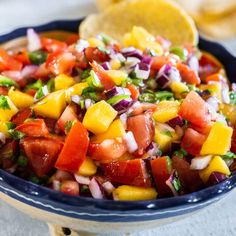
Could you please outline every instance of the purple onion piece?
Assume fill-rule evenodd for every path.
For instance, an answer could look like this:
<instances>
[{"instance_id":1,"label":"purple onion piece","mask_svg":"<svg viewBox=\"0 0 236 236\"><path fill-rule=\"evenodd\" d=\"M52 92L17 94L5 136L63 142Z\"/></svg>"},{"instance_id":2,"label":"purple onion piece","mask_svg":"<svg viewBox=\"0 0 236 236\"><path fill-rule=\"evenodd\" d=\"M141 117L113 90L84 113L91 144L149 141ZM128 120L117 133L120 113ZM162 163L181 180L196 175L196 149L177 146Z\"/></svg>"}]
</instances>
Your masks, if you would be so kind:
<instances>
[{"instance_id":1,"label":"purple onion piece","mask_svg":"<svg viewBox=\"0 0 236 236\"><path fill-rule=\"evenodd\" d=\"M111 68L110 64L107 62L105 62L100 65L106 70L110 70Z\"/></svg>"},{"instance_id":2,"label":"purple onion piece","mask_svg":"<svg viewBox=\"0 0 236 236\"><path fill-rule=\"evenodd\" d=\"M227 177L226 175L219 172L213 172L210 176L207 183L207 186L211 186L221 182L227 178Z\"/></svg>"},{"instance_id":3,"label":"purple onion piece","mask_svg":"<svg viewBox=\"0 0 236 236\"><path fill-rule=\"evenodd\" d=\"M172 192L174 196L178 196L180 191L182 190L180 189L177 191L178 190L174 187L174 183L175 179L178 179L178 175L176 170L173 170L169 178L166 182L166 185L169 187Z\"/></svg>"},{"instance_id":4,"label":"purple onion piece","mask_svg":"<svg viewBox=\"0 0 236 236\"><path fill-rule=\"evenodd\" d=\"M143 58L141 62L144 64L150 65L151 64L152 58L148 56L143 56Z\"/></svg>"},{"instance_id":5,"label":"purple onion piece","mask_svg":"<svg viewBox=\"0 0 236 236\"><path fill-rule=\"evenodd\" d=\"M142 62L138 64L138 66L140 70L149 71L150 70L150 66L149 65Z\"/></svg>"},{"instance_id":6,"label":"purple onion piece","mask_svg":"<svg viewBox=\"0 0 236 236\"><path fill-rule=\"evenodd\" d=\"M117 112L118 110L118 114L121 114L127 111L130 106L132 105L132 101L130 100L124 99L122 100L117 103L113 105L113 107Z\"/></svg>"},{"instance_id":7,"label":"purple onion piece","mask_svg":"<svg viewBox=\"0 0 236 236\"><path fill-rule=\"evenodd\" d=\"M123 50L121 51L124 57L126 58L131 57L135 57L141 60L143 59L143 57L142 52L141 52L138 50L132 47L128 48L121 49Z\"/></svg>"},{"instance_id":8,"label":"purple onion piece","mask_svg":"<svg viewBox=\"0 0 236 236\"><path fill-rule=\"evenodd\" d=\"M167 64L163 66L159 71L156 78L156 81L161 88L163 88L167 87L170 82L170 78L169 77L171 70L172 66L171 68L171 65Z\"/></svg>"},{"instance_id":9,"label":"purple onion piece","mask_svg":"<svg viewBox=\"0 0 236 236\"><path fill-rule=\"evenodd\" d=\"M173 128L175 128L177 125L181 127L184 126L184 122L182 118L179 116L176 117L168 121L168 125L169 125Z\"/></svg>"},{"instance_id":10,"label":"purple onion piece","mask_svg":"<svg viewBox=\"0 0 236 236\"><path fill-rule=\"evenodd\" d=\"M117 95L130 95L130 91L126 88L118 87L113 87L113 88L105 92L106 98L109 99Z\"/></svg>"}]
</instances>

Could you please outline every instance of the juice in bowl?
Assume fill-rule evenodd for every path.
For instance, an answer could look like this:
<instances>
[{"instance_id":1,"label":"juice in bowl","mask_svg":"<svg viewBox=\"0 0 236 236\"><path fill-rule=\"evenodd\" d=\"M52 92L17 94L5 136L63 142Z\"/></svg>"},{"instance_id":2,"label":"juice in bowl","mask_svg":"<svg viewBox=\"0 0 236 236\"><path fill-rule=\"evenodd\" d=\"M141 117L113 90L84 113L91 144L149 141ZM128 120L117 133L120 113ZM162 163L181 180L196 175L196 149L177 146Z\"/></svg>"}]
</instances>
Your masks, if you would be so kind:
<instances>
[{"instance_id":1,"label":"juice in bowl","mask_svg":"<svg viewBox=\"0 0 236 236\"><path fill-rule=\"evenodd\" d=\"M165 24L171 26L176 22L162 21L156 27L142 19L139 25L137 21L138 7L143 7L144 1L134 1L119 6L122 11L127 10L132 17L131 9L136 9L136 17L126 21L131 22L124 33L114 16L112 26L104 24L97 33L96 24L107 19L113 12L112 8L98 16L90 16L80 27L80 39L76 33L81 21L59 21L37 27L20 29L0 38L2 44L0 70L1 97L0 101L1 163L0 195L3 200L36 218L79 231L94 232L129 232L145 230L178 220L217 201L234 188L235 184L235 98L234 84L229 84L228 79L232 82L235 75L235 58L218 44L201 39L197 48L198 36L193 23L181 9L165 1L155 1L159 8L174 12L184 26L185 34L175 35L173 27L171 32L160 26ZM117 5L114 11L118 14Z\"/></svg>"}]
</instances>

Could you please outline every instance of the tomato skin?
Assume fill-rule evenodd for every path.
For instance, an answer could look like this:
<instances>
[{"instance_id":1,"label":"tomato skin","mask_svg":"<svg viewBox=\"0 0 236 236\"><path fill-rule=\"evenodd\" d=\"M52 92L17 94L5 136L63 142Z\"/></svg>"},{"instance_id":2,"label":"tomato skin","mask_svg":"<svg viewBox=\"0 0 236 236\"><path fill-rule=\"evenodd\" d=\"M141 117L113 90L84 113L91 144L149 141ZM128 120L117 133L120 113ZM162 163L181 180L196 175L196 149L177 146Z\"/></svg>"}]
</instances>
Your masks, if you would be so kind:
<instances>
[{"instance_id":1,"label":"tomato skin","mask_svg":"<svg viewBox=\"0 0 236 236\"><path fill-rule=\"evenodd\" d=\"M79 35L74 33L71 33L67 38L65 42L66 42L67 45L71 45L75 43L79 40Z\"/></svg>"},{"instance_id":2,"label":"tomato skin","mask_svg":"<svg viewBox=\"0 0 236 236\"><path fill-rule=\"evenodd\" d=\"M171 191L169 187L166 184L166 182L170 176L171 169L169 169L167 156L166 158L164 155L164 157L160 157L153 160L151 160L151 168L153 177L156 185L157 191L160 196L167 196L171 195Z\"/></svg>"},{"instance_id":3,"label":"tomato skin","mask_svg":"<svg viewBox=\"0 0 236 236\"><path fill-rule=\"evenodd\" d=\"M142 187L151 187L151 180L146 168L144 161L140 159L133 159L135 160L120 161L116 162L112 162L108 164L104 164L103 167L105 175L110 181L118 183L132 185Z\"/></svg>"},{"instance_id":4,"label":"tomato skin","mask_svg":"<svg viewBox=\"0 0 236 236\"><path fill-rule=\"evenodd\" d=\"M35 73L33 77L37 79L40 79L44 81L45 80L49 79L49 75L51 74L50 70L47 68L46 63L44 63L40 65Z\"/></svg>"},{"instance_id":5,"label":"tomato skin","mask_svg":"<svg viewBox=\"0 0 236 236\"><path fill-rule=\"evenodd\" d=\"M47 51L50 52L65 51L67 48L67 44L61 41L54 39L42 37L41 40L42 48Z\"/></svg>"},{"instance_id":6,"label":"tomato skin","mask_svg":"<svg viewBox=\"0 0 236 236\"><path fill-rule=\"evenodd\" d=\"M104 140L101 144L95 143L90 143L89 145L88 154L93 160L98 161L102 163L110 163L110 162L119 160L122 156L123 155L127 152L127 148L123 141L122 141L115 139L106 139L108 140Z\"/></svg>"},{"instance_id":7,"label":"tomato skin","mask_svg":"<svg viewBox=\"0 0 236 236\"><path fill-rule=\"evenodd\" d=\"M21 125L21 124L25 122L24 121L32 116L32 110L29 108L25 108L27 109L24 109L20 111L14 116L13 117L11 120L11 123L12 121L15 125L16 123L16 126Z\"/></svg>"},{"instance_id":8,"label":"tomato skin","mask_svg":"<svg viewBox=\"0 0 236 236\"><path fill-rule=\"evenodd\" d=\"M197 126L202 127L207 126L210 121L210 116L207 105L205 102L196 92L192 91L186 96L186 97L180 106L179 115L183 118L187 120L193 124Z\"/></svg>"},{"instance_id":9,"label":"tomato skin","mask_svg":"<svg viewBox=\"0 0 236 236\"><path fill-rule=\"evenodd\" d=\"M64 146L59 156L55 165L56 169L72 172L77 172L80 166L83 162L85 159L89 143L89 138L87 129L83 126L81 122L77 121L71 128L66 138Z\"/></svg>"},{"instance_id":10,"label":"tomato skin","mask_svg":"<svg viewBox=\"0 0 236 236\"><path fill-rule=\"evenodd\" d=\"M180 63L178 64L177 65L177 69L179 70L182 80L189 84L198 85L202 82L201 81L196 72L188 67L187 65Z\"/></svg>"},{"instance_id":11,"label":"tomato skin","mask_svg":"<svg viewBox=\"0 0 236 236\"><path fill-rule=\"evenodd\" d=\"M105 70L95 61L94 60L91 64L92 68L97 75L101 82L105 90L108 90L114 87L115 85L115 84L112 80L107 74Z\"/></svg>"},{"instance_id":12,"label":"tomato skin","mask_svg":"<svg viewBox=\"0 0 236 236\"><path fill-rule=\"evenodd\" d=\"M101 63L109 60L109 56L108 55L97 48L91 47L89 47L85 49L85 55L88 61L91 62L95 61Z\"/></svg>"},{"instance_id":13,"label":"tomato skin","mask_svg":"<svg viewBox=\"0 0 236 236\"><path fill-rule=\"evenodd\" d=\"M188 127L193 129L201 134L206 135L208 135L211 129L214 122L210 122L205 126L199 126L192 124L191 123Z\"/></svg>"},{"instance_id":14,"label":"tomato skin","mask_svg":"<svg viewBox=\"0 0 236 236\"><path fill-rule=\"evenodd\" d=\"M22 64L22 63L18 61L9 55L8 54L7 52L2 49L0 49L0 72L4 71L5 70L14 70L19 71L21 70L23 65Z\"/></svg>"},{"instance_id":15,"label":"tomato skin","mask_svg":"<svg viewBox=\"0 0 236 236\"><path fill-rule=\"evenodd\" d=\"M79 185L76 181L70 180L64 180L63 182L62 180L60 191L66 194L74 196L79 195Z\"/></svg>"},{"instance_id":16,"label":"tomato skin","mask_svg":"<svg viewBox=\"0 0 236 236\"><path fill-rule=\"evenodd\" d=\"M20 141L20 145L28 159L30 167L31 167L34 172L38 177L42 177L45 175L53 168L59 154L63 146L63 142L57 138L56 138L48 136L46 137L28 137L24 138Z\"/></svg>"},{"instance_id":17,"label":"tomato skin","mask_svg":"<svg viewBox=\"0 0 236 236\"><path fill-rule=\"evenodd\" d=\"M5 95L3 96L8 95L8 88L3 86L0 86L0 95Z\"/></svg>"},{"instance_id":18,"label":"tomato skin","mask_svg":"<svg viewBox=\"0 0 236 236\"><path fill-rule=\"evenodd\" d=\"M46 61L46 68L50 70L49 71L55 75L64 74L70 74L74 66L75 66L76 60L75 56L69 52L57 51L48 55L48 57Z\"/></svg>"},{"instance_id":19,"label":"tomato skin","mask_svg":"<svg viewBox=\"0 0 236 236\"><path fill-rule=\"evenodd\" d=\"M194 130L190 128L188 128L185 132L181 143L181 147L185 149L186 151L192 155L196 156L199 155L201 150L202 146L206 139L207 138L206 135L201 134Z\"/></svg>"},{"instance_id":20,"label":"tomato skin","mask_svg":"<svg viewBox=\"0 0 236 236\"><path fill-rule=\"evenodd\" d=\"M65 132L65 126L66 122L71 121L78 121L75 110L75 107L74 107L70 105L66 107L66 108L57 122L57 126L59 127L62 132Z\"/></svg>"},{"instance_id":21,"label":"tomato skin","mask_svg":"<svg viewBox=\"0 0 236 236\"><path fill-rule=\"evenodd\" d=\"M42 136L46 136L49 135L49 132L47 127L43 119L36 119L22 124L18 126L17 126L15 130L22 132L27 136L36 137Z\"/></svg>"},{"instance_id":22,"label":"tomato skin","mask_svg":"<svg viewBox=\"0 0 236 236\"><path fill-rule=\"evenodd\" d=\"M154 137L154 126L152 118L151 113L144 113L146 114L142 114L130 117L127 120L127 130L128 130L134 133L133 134L137 143L138 147L138 154L141 155L143 154L145 150L149 145L152 141Z\"/></svg>"},{"instance_id":23,"label":"tomato skin","mask_svg":"<svg viewBox=\"0 0 236 236\"><path fill-rule=\"evenodd\" d=\"M21 51L17 53L13 56L14 58L15 59L20 62L24 64L22 65L29 65L30 63L30 61L28 55L27 49L23 48L25 49L22 49Z\"/></svg>"},{"instance_id":24,"label":"tomato skin","mask_svg":"<svg viewBox=\"0 0 236 236\"><path fill-rule=\"evenodd\" d=\"M128 88L131 94L131 99L132 97L133 101L137 101L140 93L138 89L138 87L137 89L134 85L130 84L128 84L127 83L126 88Z\"/></svg>"},{"instance_id":25,"label":"tomato skin","mask_svg":"<svg viewBox=\"0 0 236 236\"><path fill-rule=\"evenodd\" d=\"M203 183L201 179L197 170L192 170L190 169L190 165L185 159L174 156L172 159L172 166L177 172L182 186L185 193L193 192L199 190L203 187Z\"/></svg>"},{"instance_id":26,"label":"tomato skin","mask_svg":"<svg viewBox=\"0 0 236 236\"><path fill-rule=\"evenodd\" d=\"M169 58L165 56L155 56L157 57L153 57L152 60L151 65L151 69L159 71L161 68L163 66L167 64L172 64L170 58Z\"/></svg>"},{"instance_id":27,"label":"tomato skin","mask_svg":"<svg viewBox=\"0 0 236 236\"><path fill-rule=\"evenodd\" d=\"M236 125L234 128L233 134L231 140L231 152L236 153Z\"/></svg>"}]
</instances>

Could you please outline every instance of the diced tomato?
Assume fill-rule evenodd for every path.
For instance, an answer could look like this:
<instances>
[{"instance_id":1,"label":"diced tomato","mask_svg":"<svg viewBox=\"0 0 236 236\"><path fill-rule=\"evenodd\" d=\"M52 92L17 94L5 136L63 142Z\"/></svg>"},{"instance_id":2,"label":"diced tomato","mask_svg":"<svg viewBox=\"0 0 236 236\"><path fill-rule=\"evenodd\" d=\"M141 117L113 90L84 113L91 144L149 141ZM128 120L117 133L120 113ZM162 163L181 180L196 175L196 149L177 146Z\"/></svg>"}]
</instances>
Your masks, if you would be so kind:
<instances>
[{"instance_id":1,"label":"diced tomato","mask_svg":"<svg viewBox=\"0 0 236 236\"><path fill-rule=\"evenodd\" d=\"M152 118L151 113L144 113L146 114L142 114L130 117L127 120L127 129L133 133L138 146L138 151L136 152L140 155L142 155L147 147L149 146L152 141L154 137L154 126Z\"/></svg>"},{"instance_id":2,"label":"diced tomato","mask_svg":"<svg viewBox=\"0 0 236 236\"><path fill-rule=\"evenodd\" d=\"M88 155L94 160L98 161L102 163L110 163L110 162L119 160L127 151L127 148L125 144L122 140L116 139L108 139L99 144L97 143L91 143L89 144Z\"/></svg>"},{"instance_id":3,"label":"diced tomato","mask_svg":"<svg viewBox=\"0 0 236 236\"><path fill-rule=\"evenodd\" d=\"M155 70L159 71L163 65L164 66L166 64L172 64L170 58L166 56L157 56L152 58L151 67L154 71Z\"/></svg>"},{"instance_id":4,"label":"diced tomato","mask_svg":"<svg viewBox=\"0 0 236 236\"><path fill-rule=\"evenodd\" d=\"M211 118L209 112L207 105L205 102L196 92L192 91L186 96L180 107L179 114L181 117L187 120L195 125L202 127L206 126L210 121Z\"/></svg>"},{"instance_id":5,"label":"diced tomato","mask_svg":"<svg viewBox=\"0 0 236 236\"><path fill-rule=\"evenodd\" d=\"M115 84L112 80L107 74L106 72L97 62L93 61L91 64L92 68L97 75L101 82L105 90L108 90L114 87L115 85Z\"/></svg>"},{"instance_id":6,"label":"diced tomato","mask_svg":"<svg viewBox=\"0 0 236 236\"><path fill-rule=\"evenodd\" d=\"M24 92L34 97L37 92L37 90L33 89L28 89Z\"/></svg>"},{"instance_id":7,"label":"diced tomato","mask_svg":"<svg viewBox=\"0 0 236 236\"><path fill-rule=\"evenodd\" d=\"M79 35L77 34L70 34L67 38L65 42L66 42L67 45L71 45L75 43L79 40Z\"/></svg>"},{"instance_id":8,"label":"diced tomato","mask_svg":"<svg viewBox=\"0 0 236 236\"><path fill-rule=\"evenodd\" d=\"M205 135L208 135L211 129L214 122L210 122L205 126L199 126L192 124L191 123L188 127L193 129L198 132Z\"/></svg>"},{"instance_id":9,"label":"diced tomato","mask_svg":"<svg viewBox=\"0 0 236 236\"><path fill-rule=\"evenodd\" d=\"M188 128L185 132L181 143L181 147L185 149L186 151L192 155L196 156L199 155L201 150L202 146L206 139L206 135L201 134L194 130L190 128Z\"/></svg>"},{"instance_id":10,"label":"diced tomato","mask_svg":"<svg viewBox=\"0 0 236 236\"><path fill-rule=\"evenodd\" d=\"M0 72L4 71L5 70L14 70L18 71L22 69L22 63L18 61L9 55L8 54L7 52L2 49L0 49Z\"/></svg>"},{"instance_id":11,"label":"diced tomato","mask_svg":"<svg viewBox=\"0 0 236 236\"><path fill-rule=\"evenodd\" d=\"M54 165L63 146L63 142L59 139L52 137L47 136L49 137L27 137L23 139L20 141L21 147L24 151L26 156L28 157L29 164L34 172L38 177L42 177L48 173L54 166Z\"/></svg>"},{"instance_id":12,"label":"diced tomato","mask_svg":"<svg viewBox=\"0 0 236 236\"><path fill-rule=\"evenodd\" d=\"M76 181L68 180L64 180L63 182L62 180L60 191L66 194L74 196L79 195L79 185Z\"/></svg>"},{"instance_id":13,"label":"diced tomato","mask_svg":"<svg viewBox=\"0 0 236 236\"><path fill-rule=\"evenodd\" d=\"M25 134L27 136L37 137L42 136L47 136L49 133L48 129L43 119L36 119L22 124L16 127L16 130L21 132Z\"/></svg>"},{"instance_id":14,"label":"diced tomato","mask_svg":"<svg viewBox=\"0 0 236 236\"><path fill-rule=\"evenodd\" d=\"M231 151L234 153L236 153L236 125L234 128L233 134L231 140Z\"/></svg>"},{"instance_id":15,"label":"diced tomato","mask_svg":"<svg viewBox=\"0 0 236 236\"><path fill-rule=\"evenodd\" d=\"M24 64L22 65L29 65L30 63L29 56L28 58L28 53L26 48L24 48L22 49L13 56L14 58L15 59L20 62Z\"/></svg>"},{"instance_id":16,"label":"diced tomato","mask_svg":"<svg viewBox=\"0 0 236 236\"><path fill-rule=\"evenodd\" d=\"M204 80L209 76L219 72L222 67L222 66L213 56L209 54L204 52L201 57L199 61L200 68L199 69L199 74L202 81L206 81Z\"/></svg>"},{"instance_id":17,"label":"diced tomato","mask_svg":"<svg viewBox=\"0 0 236 236\"><path fill-rule=\"evenodd\" d=\"M49 54L49 55L46 61L46 68L50 70L49 71L55 75L64 74L70 74L74 66L75 66L76 60L75 56L69 52L56 51L56 52Z\"/></svg>"},{"instance_id":18,"label":"diced tomato","mask_svg":"<svg viewBox=\"0 0 236 236\"><path fill-rule=\"evenodd\" d=\"M4 95L4 96L8 94L8 88L3 86L0 86L0 95Z\"/></svg>"},{"instance_id":19,"label":"diced tomato","mask_svg":"<svg viewBox=\"0 0 236 236\"><path fill-rule=\"evenodd\" d=\"M14 124L18 125L17 126L22 124L23 122L24 124L24 121L32 116L32 110L29 108L25 108L27 109L24 109L20 111L14 116L13 117L11 120Z\"/></svg>"},{"instance_id":20,"label":"diced tomato","mask_svg":"<svg viewBox=\"0 0 236 236\"><path fill-rule=\"evenodd\" d=\"M172 166L177 172L180 179L181 184L183 188L184 192L188 193L189 192L193 192L198 190L202 188L203 187L203 183L201 179L197 170L192 170L190 169L190 165L187 161L182 158L181 158L174 156L172 159Z\"/></svg>"},{"instance_id":21,"label":"diced tomato","mask_svg":"<svg viewBox=\"0 0 236 236\"><path fill-rule=\"evenodd\" d=\"M206 82L205 80L206 83L211 82L209 81L220 82L222 79L222 75L221 75L218 73L214 74L213 74L207 77L206 78Z\"/></svg>"},{"instance_id":22,"label":"diced tomato","mask_svg":"<svg viewBox=\"0 0 236 236\"><path fill-rule=\"evenodd\" d=\"M65 124L69 121L78 121L77 116L75 111L75 107L71 105L67 106L66 108L57 122L57 126L59 127L62 132L65 132Z\"/></svg>"},{"instance_id":23,"label":"diced tomato","mask_svg":"<svg viewBox=\"0 0 236 236\"><path fill-rule=\"evenodd\" d=\"M89 47L85 49L85 55L88 61L90 62L97 61L95 62L101 63L109 60L109 58L108 54L105 53L98 49L98 48Z\"/></svg>"},{"instance_id":24,"label":"diced tomato","mask_svg":"<svg viewBox=\"0 0 236 236\"><path fill-rule=\"evenodd\" d=\"M104 164L103 166L105 175L110 181L118 183L132 185L142 187L150 187L151 185L151 180L146 168L146 166L143 160L141 159L136 159L134 160L120 161L116 162L112 162L108 164Z\"/></svg>"},{"instance_id":25,"label":"diced tomato","mask_svg":"<svg viewBox=\"0 0 236 236\"><path fill-rule=\"evenodd\" d=\"M166 182L170 176L171 171L170 160L167 159L170 158L165 156L163 157L157 158L151 161L151 167L153 178L154 178L158 194L161 196L166 196L171 195L171 191L169 187L166 184Z\"/></svg>"},{"instance_id":26,"label":"diced tomato","mask_svg":"<svg viewBox=\"0 0 236 236\"><path fill-rule=\"evenodd\" d=\"M45 79L49 79L49 74L50 76L51 72L46 66L46 63L44 63L40 65L35 73L33 77L36 78L40 79L44 81Z\"/></svg>"},{"instance_id":27,"label":"diced tomato","mask_svg":"<svg viewBox=\"0 0 236 236\"><path fill-rule=\"evenodd\" d=\"M43 49L49 51L47 52L53 53L51 52L63 51L67 49L67 44L64 42L54 39L42 37L41 40L42 47Z\"/></svg>"},{"instance_id":28,"label":"diced tomato","mask_svg":"<svg viewBox=\"0 0 236 236\"><path fill-rule=\"evenodd\" d=\"M186 65L181 63L177 64L177 69L179 70L181 77L183 81L189 84L198 85L201 83L200 79L195 71L191 69Z\"/></svg>"},{"instance_id":29,"label":"diced tomato","mask_svg":"<svg viewBox=\"0 0 236 236\"><path fill-rule=\"evenodd\" d=\"M127 84L126 87L127 88L128 88L131 94L131 98L135 101L137 101L138 98L140 93L139 94L139 89L135 86L131 84Z\"/></svg>"},{"instance_id":30,"label":"diced tomato","mask_svg":"<svg viewBox=\"0 0 236 236\"><path fill-rule=\"evenodd\" d=\"M72 172L77 172L79 168L85 159L89 143L88 131L87 130L78 120L71 128L68 134L63 148L61 152L55 165L56 168L62 170Z\"/></svg>"}]
</instances>

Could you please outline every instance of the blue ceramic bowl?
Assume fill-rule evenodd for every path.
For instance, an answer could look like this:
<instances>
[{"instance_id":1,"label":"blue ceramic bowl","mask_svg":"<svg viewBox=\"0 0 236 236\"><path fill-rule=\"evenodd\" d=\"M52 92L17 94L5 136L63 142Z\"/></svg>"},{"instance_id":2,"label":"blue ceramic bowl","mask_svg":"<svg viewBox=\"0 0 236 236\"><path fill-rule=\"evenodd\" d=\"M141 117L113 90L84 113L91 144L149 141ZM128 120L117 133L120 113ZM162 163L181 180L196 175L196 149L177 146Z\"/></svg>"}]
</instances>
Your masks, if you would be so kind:
<instances>
[{"instance_id":1,"label":"blue ceramic bowl","mask_svg":"<svg viewBox=\"0 0 236 236\"><path fill-rule=\"evenodd\" d=\"M4 200L18 209L36 218L81 231L100 232L130 232L153 228L166 223L172 222L187 216L221 199L236 186L236 174L221 183L194 193L176 197L146 201L129 202L125 201L98 200L90 198L80 197L73 197L26 181L10 174L0 169L0 197ZM236 76L236 58L231 55L226 49L217 43L208 41L201 38L199 45L201 49L209 52L219 59L225 67L229 78L232 83ZM32 27L38 32L42 32L56 30L60 30L73 32L77 32L80 20L72 21L57 21L36 27ZM26 28L20 28L10 33L0 36L0 44L13 39L21 37L26 35Z\"/></svg>"}]
</instances>

